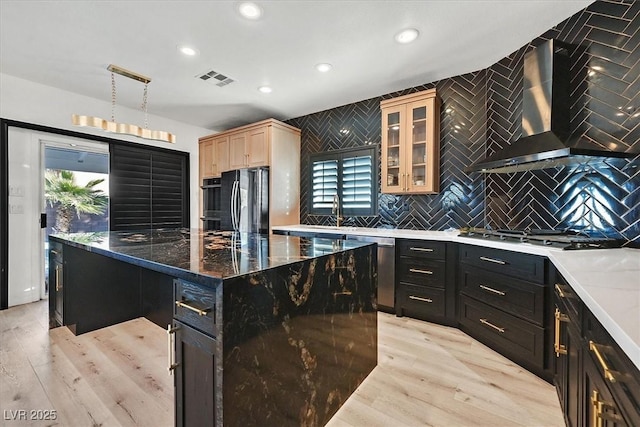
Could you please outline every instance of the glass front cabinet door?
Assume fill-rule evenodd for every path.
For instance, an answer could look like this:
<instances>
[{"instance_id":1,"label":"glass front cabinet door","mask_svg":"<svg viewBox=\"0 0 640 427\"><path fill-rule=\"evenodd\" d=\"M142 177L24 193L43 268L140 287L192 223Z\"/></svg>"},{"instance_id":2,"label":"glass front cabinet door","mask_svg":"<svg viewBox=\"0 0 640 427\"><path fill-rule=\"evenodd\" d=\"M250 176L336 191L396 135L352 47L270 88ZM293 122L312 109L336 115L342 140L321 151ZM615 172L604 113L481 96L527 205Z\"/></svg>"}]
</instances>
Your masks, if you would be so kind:
<instances>
[{"instance_id":1,"label":"glass front cabinet door","mask_svg":"<svg viewBox=\"0 0 640 427\"><path fill-rule=\"evenodd\" d=\"M387 100L381 101L382 121L382 146L381 167L382 175L381 183L382 193L401 194L433 194L439 192L439 103L435 89L432 89Z\"/></svg>"}]
</instances>

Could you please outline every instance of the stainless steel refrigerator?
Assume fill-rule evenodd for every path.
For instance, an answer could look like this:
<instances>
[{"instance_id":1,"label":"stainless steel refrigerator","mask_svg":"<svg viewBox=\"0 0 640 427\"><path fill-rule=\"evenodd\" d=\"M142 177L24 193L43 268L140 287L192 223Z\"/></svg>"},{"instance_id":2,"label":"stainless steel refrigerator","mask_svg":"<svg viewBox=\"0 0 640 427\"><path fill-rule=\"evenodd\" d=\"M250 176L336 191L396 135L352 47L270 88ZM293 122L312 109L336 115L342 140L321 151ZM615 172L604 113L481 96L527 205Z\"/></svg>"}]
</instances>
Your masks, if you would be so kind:
<instances>
[{"instance_id":1,"label":"stainless steel refrigerator","mask_svg":"<svg viewBox=\"0 0 640 427\"><path fill-rule=\"evenodd\" d=\"M269 168L254 168L252 169L240 169L222 173L221 180L221 204L222 212L220 225L222 230L227 230L254 233L269 233Z\"/></svg>"}]
</instances>

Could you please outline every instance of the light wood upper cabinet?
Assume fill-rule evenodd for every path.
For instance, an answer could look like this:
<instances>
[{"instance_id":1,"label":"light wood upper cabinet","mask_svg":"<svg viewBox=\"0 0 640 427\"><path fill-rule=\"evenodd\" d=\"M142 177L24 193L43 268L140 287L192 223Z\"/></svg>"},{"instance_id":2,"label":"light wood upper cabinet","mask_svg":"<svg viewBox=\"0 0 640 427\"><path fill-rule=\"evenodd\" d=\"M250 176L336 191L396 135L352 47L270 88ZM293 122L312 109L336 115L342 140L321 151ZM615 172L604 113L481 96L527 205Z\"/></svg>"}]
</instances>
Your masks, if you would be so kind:
<instances>
[{"instance_id":1,"label":"light wood upper cabinet","mask_svg":"<svg viewBox=\"0 0 640 427\"><path fill-rule=\"evenodd\" d=\"M269 166L269 140L270 130L269 126L261 126L238 132L230 135L230 168L235 169L251 167Z\"/></svg>"},{"instance_id":2,"label":"light wood upper cabinet","mask_svg":"<svg viewBox=\"0 0 640 427\"><path fill-rule=\"evenodd\" d=\"M211 137L201 138L199 142L199 156L200 179L220 176L222 172L229 170L229 140L228 136L216 137L218 136L209 136Z\"/></svg>"},{"instance_id":3,"label":"light wood upper cabinet","mask_svg":"<svg viewBox=\"0 0 640 427\"><path fill-rule=\"evenodd\" d=\"M387 100L381 102L382 120L382 153L381 157L382 185L382 193L401 194L431 194L439 192L439 175L440 153L439 128L439 103L435 89L432 89Z\"/></svg>"},{"instance_id":4,"label":"light wood upper cabinet","mask_svg":"<svg viewBox=\"0 0 640 427\"><path fill-rule=\"evenodd\" d=\"M200 183L204 177L206 178L214 176L214 162L213 158L214 154L214 141L213 138L201 139L199 142L199 159Z\"/></svg>"},{"instance_id":5,"label":"light wood upper cabinet","mask_svg":"<svg viewBox=\"0 0 640 427\"><path fill-rule=\"evenodd\" d=\"M229 136L229 165L231 170L243 168L247 167L246 145L247 133L243 131Z\"/></svg>"}]
</instances>

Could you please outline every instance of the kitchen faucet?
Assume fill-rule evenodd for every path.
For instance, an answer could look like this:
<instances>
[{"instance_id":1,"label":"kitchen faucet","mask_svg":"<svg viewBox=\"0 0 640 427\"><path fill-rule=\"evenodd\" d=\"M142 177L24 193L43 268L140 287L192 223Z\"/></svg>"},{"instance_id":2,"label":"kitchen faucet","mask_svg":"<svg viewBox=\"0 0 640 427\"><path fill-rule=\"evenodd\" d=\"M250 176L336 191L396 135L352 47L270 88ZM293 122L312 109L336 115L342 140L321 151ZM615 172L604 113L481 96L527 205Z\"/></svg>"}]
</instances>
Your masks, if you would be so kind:
<instances>
[{"instance_id":1,"label":"kitchen faucet","mask_svg":"<svg viewBox=\"0 0 640 427\"><path fill-rule=\"evenodd\" d=\"M340 215L340 202L338 194L335 194L333 198L332 214L336 214L336 226L338 227L340 226L343 219Z\"/></svg>"}]
</instances>

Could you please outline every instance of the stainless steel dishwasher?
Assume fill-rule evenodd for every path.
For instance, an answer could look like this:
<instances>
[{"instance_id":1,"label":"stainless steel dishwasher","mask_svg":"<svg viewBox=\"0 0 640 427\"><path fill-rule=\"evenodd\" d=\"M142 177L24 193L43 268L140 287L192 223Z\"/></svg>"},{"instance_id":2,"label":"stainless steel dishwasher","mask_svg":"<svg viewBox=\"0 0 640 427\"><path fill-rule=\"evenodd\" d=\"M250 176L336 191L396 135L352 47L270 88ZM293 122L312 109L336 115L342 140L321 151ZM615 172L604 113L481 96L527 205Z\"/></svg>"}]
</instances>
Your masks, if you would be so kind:
<instances>
[{"instance_id":1,"label":"stainless steel dishwasher","mask_svg":"<svg viewBox=\"0 0 640 427\"><path fill-rule=\"evenodd\" d=\"M378 294L377 298L378 310L393 313L395 313L395 238L354 235L346 235L347 240L354 240L377 243L378 247L377 251L378 273Z\"/></svg>"}]
</instances>

